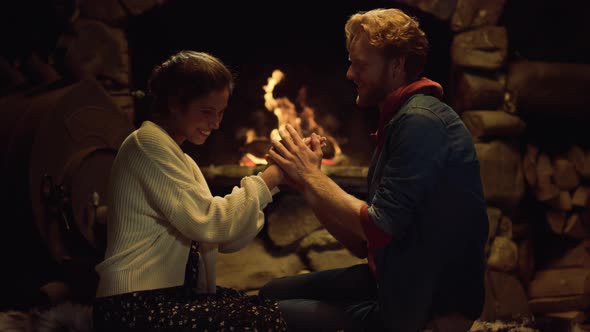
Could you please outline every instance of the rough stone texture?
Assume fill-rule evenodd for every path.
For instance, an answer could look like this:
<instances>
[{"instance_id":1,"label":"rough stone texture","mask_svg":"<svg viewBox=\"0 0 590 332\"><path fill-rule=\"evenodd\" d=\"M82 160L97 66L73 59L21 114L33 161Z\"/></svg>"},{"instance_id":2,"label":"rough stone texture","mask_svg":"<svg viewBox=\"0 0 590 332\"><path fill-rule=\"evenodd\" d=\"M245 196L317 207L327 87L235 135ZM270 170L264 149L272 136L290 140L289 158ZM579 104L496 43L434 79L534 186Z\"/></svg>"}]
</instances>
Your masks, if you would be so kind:
<instances>
[{"instance_id":1,"label":"rough stone texture","mask_svg":"<svg viewBox=\"0 0 590 332\"><path fill-rule=\"evenodd\" d=\"M489 110L500 109L503 105L505 96L504 91L506 76L498 73L484 75L468 69L460 69L455 71L454 75L454 91L452 99L452 105L459 114L468 110Z\"/></svg>"},{"instance_id":2,"label":"rough stone texture","mask_svg":"<svg viewBox=\"0 0 590 332\"><path fill-rule=\"evenodd\" d=\"M497 23L503 12L506 0L458 0L456 7L451 19L451 29L454 31L462 31L488 25L494 25Z\"/></svg>"},{"instance_id":3,"label":"rough stone texture","mask_svg":"<svg viewBox=\"0 0 590 332\"><path fill-rule=\"evenodd\" d=\"M128 46L127 38L125 32L121 29L115 28L97 20L83 18L76 21L73 26L73 34L65 34L61 36L59 43L59 47L65 50L63 62L69 74L78 79L89 78L105 77L125 86L129 85L130 77Z\"/></svg>"},{"instance_id":4,"label":"rough stone texture","mask_svg":"<svg viewBox=\"0 0 590 332\"><path fill-rule=\"evenodd\" d=\"M536 114L546 114L556 116L573 116L587 120L589 116L590 95L587 90L590 83L590 64L581 64L535 61L517 61L509 64L507 72L506 87L510 101L514 106L513 111L521 115Z\"/></svg>"},{"instance_id":5,"label":"rough stone texture","mask_svg":"<svg viewBox=\"0 0 590 332\"><path fill-rule=\"evenodd\" d=\"M81 16L92 18L113 24L122 24L126 22L130 16L134 16L139 15L149 10L166 2L166 0L102 0L98 1L94 0L81 0L79 3L79 8Z\"/></svg>"},{"instance_id":6,"label":"rough stone texture","mask_svg":"<svg viewBox=\"0 0 590 332\"><path fill-rule=\"evenodd\" d=\"M452 42L451 51L452 62L458 66L483 69L488 70L498 70L503 66L507 58L508 40L507 32L505 27L495 26L490 26L474 30L456 34Z\"/></svg>"},{"instance_id":7,"label":"rough stone texture","mask_svg":"<svg viewBox=\"0 0 590 332\"><path fill-rule=\"evenodd\" d=\"M326 249L339 249L343 247L326 229L322 228L313 232L301 240L299 244L298 251L302 252L306 252L312 249L319 249L317 248Z\"/></svg>"},{"instance_id":8,"label":"rough stone texture","mask_svg":"<svg viewBox=\"0 0 590 332\"><path fill-rule=\"evenodd\" d=\"M296 274L305 267L298 254L292 253L280 256L275 256L265 249L264 242L259 238L257 238L241 250L234 253L219 254L217 261L217 284L221 286L234 288L247 291L252 290L256 290L266 283L275 278Z\"/></svg>"},{"instance_id":9,"label":"rough stone texture","mask_svg":"<svg viewBox=\"0 0 590 332\"><path fill-rule=\"evenodd\" d=\"M493 206L506 210L513 210L521 201L525 193L525 188L524 175L522 169L521 155L516 145L506 141L500 140L494 140L488 143L475 143L476 152L480 162L480 169L484 194L487 203Z\"/></svg>"},{"instance_id":10,"label":"rough stone texture","mask_svg":"<svg viewBox=\"0 0 590 332\"><path fill-rule=\"evenodd\" d=\"M522 284L514 275L503 272L488 270L486 273L486 285L485 302L482 314L479 318L483 321L492 322L499 320L505 321L526 320L530 321L533 317L528 302L528 298L525 290Z\"/></svg>"},{"instance_id":11,"label":"rough stone texture","mask_svg":"<svg viewBox=\"0 0 590 332\"><path fill-rule=\"evenodd\" d=\"M309 261L309 265L313 271L318 271L330 269L346 267L367 262L366 259L360 259L352 255L349 251L345 249L331 250L320 251L313 249L308 252L307 256Z\"/></svg>"},{"instance_id":12,"label":"rough stone texture","mask_svg":"<svg viewBox=\"0 0 590 332\"><path fill-rule=\"evenodd\" d=\"M270 239L276 246L283 247L290 245L303 238L312 232L320 228L321 225L309 207L305 203L301 195L288 193L275 194L275 202L273 202L272 212L268 216L267 231Z\"/></svg>"},{"instance_id":13,"label":"rough stone texture","mask_svg":"<svg viewBox=\"0 0 590 332\"><path fill-rule=\"evenodd\" d=\"M443 21L449 20L453 14L458 0L398 0L397 2L403 3L408 5L419 9L434 16Z\"/></svg>"}]
</instances>

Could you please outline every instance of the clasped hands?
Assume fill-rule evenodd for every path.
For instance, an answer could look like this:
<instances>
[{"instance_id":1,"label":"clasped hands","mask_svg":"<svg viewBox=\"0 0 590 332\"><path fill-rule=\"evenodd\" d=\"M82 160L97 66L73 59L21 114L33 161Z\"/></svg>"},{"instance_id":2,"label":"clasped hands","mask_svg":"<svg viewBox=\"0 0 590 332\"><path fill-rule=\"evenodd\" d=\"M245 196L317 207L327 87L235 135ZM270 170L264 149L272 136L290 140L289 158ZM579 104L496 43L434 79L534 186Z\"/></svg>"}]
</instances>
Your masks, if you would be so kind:
<instances>
[{"instance_id":1,"label":"clasped hands","mask_svg":"<svg viewBox=\"0 0 590 332\"><path fill-rule=\"evenodd\" d=\"M284 183L291 185L300 190L304 185L306 177L312 175L320 170L323 153L322 149L326 144L327 138L313 133L308 137L302 138L299 134L289 123L279 128L278 132L281 138L280 140L272 140L272 146L267 153L266 157L270 164L276 164L281 168L285 175Z\"/></svg>"}]
</instances>

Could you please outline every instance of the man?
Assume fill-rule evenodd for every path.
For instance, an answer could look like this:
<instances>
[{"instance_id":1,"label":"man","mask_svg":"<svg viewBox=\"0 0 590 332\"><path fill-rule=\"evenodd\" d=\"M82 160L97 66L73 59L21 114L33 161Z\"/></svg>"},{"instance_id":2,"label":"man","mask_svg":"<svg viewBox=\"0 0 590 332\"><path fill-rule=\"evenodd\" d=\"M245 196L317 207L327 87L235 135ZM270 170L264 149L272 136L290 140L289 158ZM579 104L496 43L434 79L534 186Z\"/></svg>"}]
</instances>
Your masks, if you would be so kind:
<instances>
[{"instance_id":1,"label":"man","mask_svg":"<svg viewBox=\"0 0 590 332\"><path fill-rule=\"evenodd\" d=\"M428 40L416 21L398 9L375 9L351 15L345 26L346 42L350 60L347 76L357 87L357 103L359 107L378 106L380 111L379 127L375 135L376 147L368 172L368 198L366 202L347 193L319 169L322 153L317 135L311 137L311 146L307 147L293 128L289 126L280 129L281 142L274 142L268 157L283 169L303 195L324 227L349 250L358 257L367 257L368 263L342 269L322 271L273 280L259 291L261 295L278 299L290 330L350 330L411 332L431 328L437 331L466 331L481 312L484 300L485 243L488 231L488 223L479 170L479 164L470 134L454 110L440 100L443 94L441 85L420 75L426 60Z\"/></svg>"}]
</instances>

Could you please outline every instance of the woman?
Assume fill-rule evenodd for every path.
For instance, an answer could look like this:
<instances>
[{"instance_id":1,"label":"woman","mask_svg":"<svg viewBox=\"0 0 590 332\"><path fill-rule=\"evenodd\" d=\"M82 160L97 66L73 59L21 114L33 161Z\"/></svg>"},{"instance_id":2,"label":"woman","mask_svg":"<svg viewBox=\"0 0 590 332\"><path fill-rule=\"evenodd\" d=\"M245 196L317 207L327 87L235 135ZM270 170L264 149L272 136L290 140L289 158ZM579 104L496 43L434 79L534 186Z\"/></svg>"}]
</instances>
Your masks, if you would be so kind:
<instances>
[{"instance_id":1,"label":"woman","mask_svg":"<svg viewBox=\"0 0 590 332\"><path fill-rule=\"evenodd\" d=\"M237 251L250 242L263 227L264 219L263 209L270 203L284 177L279 167L271 165L256 175L244 177L231 193L223 197L213 196L197 164L180 149L185 140L195 144L203 144L212 131L218 128L233 88L233 75L220 60L206 53L191 51L181 51L153 69L149 82L149 93L153 99L154 121L146 121L123 142L112 167L109 190L109 216L105 259L95 267L100 277L94 307L94 322L96 329L109 331L132 330L148 331L169 329L176 331L193 330L226 331L258 330L282 332L286 327L276 302L254 296L248 296L237 290L216 286L215 266L217 253Z\"/></svg>"}]
</instances>

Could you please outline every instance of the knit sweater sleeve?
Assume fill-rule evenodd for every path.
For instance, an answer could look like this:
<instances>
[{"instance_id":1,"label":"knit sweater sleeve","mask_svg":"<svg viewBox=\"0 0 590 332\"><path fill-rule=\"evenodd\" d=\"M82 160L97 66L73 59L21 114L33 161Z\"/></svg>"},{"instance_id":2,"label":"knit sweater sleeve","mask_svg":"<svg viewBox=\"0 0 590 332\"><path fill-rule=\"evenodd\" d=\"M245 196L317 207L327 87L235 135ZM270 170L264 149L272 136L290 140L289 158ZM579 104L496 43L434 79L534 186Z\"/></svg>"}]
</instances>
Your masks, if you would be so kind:
<instances>
[{"instance_id":1,"label":"knit sweater sleeve","mask_svg":"<svg viewBox=\"0 0 590 332\"><path fill-rule=\"evenodd\" d=\"M212 196L205 179L194 162L189 161L182 151L166 134L155 131L143 131L138 136L139 153L144 155L144 163L145 173L137 175L142 179L142 185L150 205L160 214L164 222L169 222L186 237L200 242L215 243L225 243L245 237L253 237L262 229L264 222L263 208L272 201L272 195L263 180L258 176L249 176L242 179L239 186L234 187L230 194L223 196Z\"/></svg>"}]
</instances>

